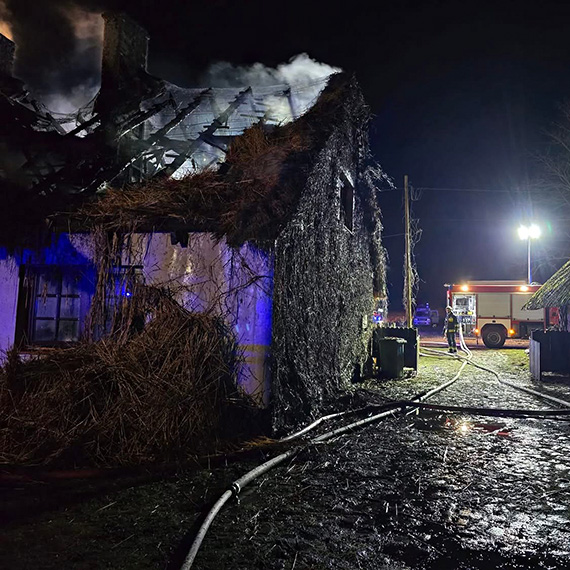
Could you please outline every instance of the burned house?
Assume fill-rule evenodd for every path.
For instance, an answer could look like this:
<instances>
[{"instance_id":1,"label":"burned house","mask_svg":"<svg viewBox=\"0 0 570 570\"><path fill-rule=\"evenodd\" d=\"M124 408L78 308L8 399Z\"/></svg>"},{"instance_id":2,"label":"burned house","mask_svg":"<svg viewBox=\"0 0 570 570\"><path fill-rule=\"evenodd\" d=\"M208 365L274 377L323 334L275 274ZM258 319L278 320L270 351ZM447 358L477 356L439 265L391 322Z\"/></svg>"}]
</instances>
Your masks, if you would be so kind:
<instances>
[{"instance_id":1,"label":"burned house","mask_svg":"<svg viewBox=\"0 0 570 570\"><path fill-rule=\"evenodd\" d=\"M234 334L241 355L237 383L259 406L271 408L276 430L313 416L361 372L367 360L375 297L384 292L384 259L375 184L387 180L378 167L370 166L367 136L368 110L355 80L340 73L305 87L278 86L225 89L182 89L146 72L147 35L136 23L121 15L107 15L100 93L95 100L72 116L55 116L29 96L22 85L8 74L9 64L0 65L0 109L8 121L3 121L0 144L7 150L0 165L5 205L0 262L0 349L7 351L15 345L22 354L40 355L48 347L67 346L88 337L95 340L112 331L118 315L105 316L94 325L93 308L104 287L106 309L131 306L140 283L164 290L188 312L221 316ZM151 316L142 314L142 329ZM10 45L0 51L9 58Z\"/></svg>"}]
</instances>

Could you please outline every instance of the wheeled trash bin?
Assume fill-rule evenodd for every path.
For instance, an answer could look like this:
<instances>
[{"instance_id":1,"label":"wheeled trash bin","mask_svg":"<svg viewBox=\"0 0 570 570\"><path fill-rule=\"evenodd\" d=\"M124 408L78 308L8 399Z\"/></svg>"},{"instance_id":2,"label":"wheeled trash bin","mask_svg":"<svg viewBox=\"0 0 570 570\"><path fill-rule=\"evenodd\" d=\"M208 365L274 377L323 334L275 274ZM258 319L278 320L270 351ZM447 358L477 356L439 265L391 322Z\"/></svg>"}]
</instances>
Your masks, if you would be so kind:
<instances>
[{"instance_id":1,"label":"wheeled trash bin","mask_svg":"<svg viewBox=\"0 0 570 570\"><path fill-rule=\"evenodd\" d=\"M381 370L381 375L385 377L398 379L403 377L404 369L404 353L405 345L407 341L401 338L391 337L376 338L378 345L378 354L379 366Z\"/></svg>"}]
</instances>

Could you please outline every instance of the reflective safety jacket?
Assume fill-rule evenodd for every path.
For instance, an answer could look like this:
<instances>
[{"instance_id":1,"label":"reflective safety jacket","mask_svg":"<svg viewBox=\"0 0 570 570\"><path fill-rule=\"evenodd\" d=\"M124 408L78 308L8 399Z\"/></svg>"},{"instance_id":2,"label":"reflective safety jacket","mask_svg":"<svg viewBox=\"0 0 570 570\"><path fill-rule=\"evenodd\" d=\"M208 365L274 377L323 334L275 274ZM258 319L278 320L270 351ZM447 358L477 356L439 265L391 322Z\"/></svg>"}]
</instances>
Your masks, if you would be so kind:
<instances>
[{"instance_id":1,"label":"reflective safety jacket","mask_svg":"<svg viewBox=\"0 0 570 570\"><path fill-rule=\"evenodd\" d=\"M449 333L453 332L457 332L458 328L458 321L457 316L450 312L446 317L445 326L445 330Z\"/></svg>"}]
</instances>

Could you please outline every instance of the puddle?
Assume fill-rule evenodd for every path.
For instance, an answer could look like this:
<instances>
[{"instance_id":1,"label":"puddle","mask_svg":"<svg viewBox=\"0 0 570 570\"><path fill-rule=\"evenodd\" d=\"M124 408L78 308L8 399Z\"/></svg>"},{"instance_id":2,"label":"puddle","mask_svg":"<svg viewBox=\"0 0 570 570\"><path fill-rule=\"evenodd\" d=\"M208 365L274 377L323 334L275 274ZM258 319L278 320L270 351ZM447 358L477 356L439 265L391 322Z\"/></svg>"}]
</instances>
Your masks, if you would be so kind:
<instances>
[{"instance_id":1,"label":"puddle","mask_svg":"<svg viewBox=\"0 0 570 570\"><path fill-rule=\"evenodd\" d=\"M465 418L459 418L442 414L428 414L414 416L412 426L416 429L424 431L455 431L462 435L466 435L473 432L476 433L506 437L511 436L512 430L505 422L475 422Z\"/></svg>"}]
</instances>

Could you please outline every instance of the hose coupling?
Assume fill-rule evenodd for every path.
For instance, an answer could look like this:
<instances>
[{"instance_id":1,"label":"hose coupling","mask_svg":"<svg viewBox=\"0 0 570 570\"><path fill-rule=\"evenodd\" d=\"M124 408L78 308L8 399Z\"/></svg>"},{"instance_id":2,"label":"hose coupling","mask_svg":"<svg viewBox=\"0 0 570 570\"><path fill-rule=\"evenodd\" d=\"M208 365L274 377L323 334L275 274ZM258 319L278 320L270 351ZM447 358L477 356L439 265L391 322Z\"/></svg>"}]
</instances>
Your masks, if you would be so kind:
<instances>
[{"instance_id":1,"label":"hose coupling","mask_svg":"<svg viewBox=\"0 0 570 570\"><path fill-rule=\"evenodd\" d=\"M241 489L240 485L236 482L233 482L231 486L231 490L234 496L237 497L239 494L241 490Z\"/></svg>"}]
</instances>

